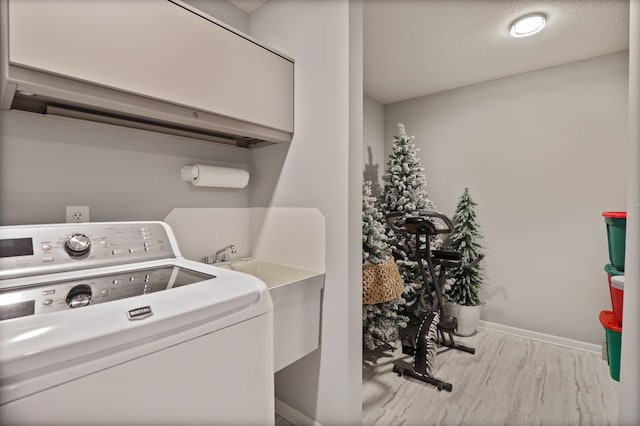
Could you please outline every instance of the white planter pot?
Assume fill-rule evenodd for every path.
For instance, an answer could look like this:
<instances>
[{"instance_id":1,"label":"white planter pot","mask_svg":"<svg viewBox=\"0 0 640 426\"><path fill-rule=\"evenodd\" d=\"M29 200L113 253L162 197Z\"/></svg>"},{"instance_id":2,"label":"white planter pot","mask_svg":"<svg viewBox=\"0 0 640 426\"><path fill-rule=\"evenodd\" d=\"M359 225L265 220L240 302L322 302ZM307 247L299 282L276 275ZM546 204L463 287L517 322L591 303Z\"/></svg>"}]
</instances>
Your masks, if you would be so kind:
<instances>
[{"instance_id":1,"label":"white planter pot","mask_svg":"<svg viewBox=\"0 0 640 426\"><path fill-rule=\"evenodd\" d=\"M481 305L473 306L463 306L448 301L445 306L445 310L447 314L456 317L458 321L458 328L455 334L462 336L469 336L473 334L477 328L480 319Z\"/></svg>"}]
</instances>

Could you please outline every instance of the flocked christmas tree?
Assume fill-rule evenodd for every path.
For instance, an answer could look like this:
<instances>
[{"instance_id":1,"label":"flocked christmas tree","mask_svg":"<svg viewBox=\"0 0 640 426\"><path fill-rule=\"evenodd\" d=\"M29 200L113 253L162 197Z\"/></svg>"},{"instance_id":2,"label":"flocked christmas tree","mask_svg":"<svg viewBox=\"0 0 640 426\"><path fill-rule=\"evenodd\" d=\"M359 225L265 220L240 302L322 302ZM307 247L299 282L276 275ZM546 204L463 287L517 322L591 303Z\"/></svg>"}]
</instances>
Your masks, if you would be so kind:
<instances>
[{"instance_id":1,"label":"flocked christmas tree","mask_svg":"<svg viewBox=\"0 0 640 426\"><path fill-rule=\"evenodd\" d=\"M398 124L399 136L395 137L385 173L383 176L384 188L381 210L385 214L396 212L401 212L408 216L417 215L422 211L436 211L435 207L426 191L427 182L421 162L417 155L418 150L413 143L414 136L408 136L403 124ZM403 313L419 318L427 311L430 306L431 295L427 293L415 260L415 243L411 236L404 234L397 234L390 232L389 244L401 274L405 287L403 294L406 303L402 308ZM442 241L432 237L432 248L440 246Z\"/></svg>"},{"instance_id":2,"label":"flocked christmas tree","mask_svg":"<svg viewBox=\"0 0 640 426\"><path fill-rule=\"evenodd\" d=\"M463 263L467 264L478 258L481 254L482 247L479 241L482 237L476 218L475 208L477 205L470 196L468 188L465 188L464 192L459 199L453 219L454 225L454 232L450 235L451 247L455 250L461 252L463 257ZM452 276L454 280L446 294L449 300L460 305L473 306L481 304L478 294L479 288L484 284L480 266L477 264L470 268L462 268L456 269Z\"/></svg>"},{"instance_id":3,"label":"flocked christmas tree","mask_svg":"<svg viewBox=\"0 0 640 426\"><path fill-rule=\"evenodd\" d=\"M407 317L398 314L399 306L405 303L403 298L399 298L383 303L363 305L363 343L367 348L372 349L381 346L392 346L398 337L398 329L406 327ZM389 259L390 252L384 227L382 223L383 215L377 208L375 204L376 199L371 195L371 181L365 181L363 187L363 197L362 201L363 215L363 264L381 264Z\"/></svg>"},{"instance_id":4,"label":"flocked christmas tree","mask_svg":"<svg viewBox=\"0 0 640 426\"><path fill-rule=\"evenodd\" d=\"M362 233L363 243L363 264L380 264L386 261L389 257L390 251L385 233L385 228L382 223L383 219L383 215L378 209L375 204L375 199L372 195L372 184L370 180L363 183L362 205L363 213L362 219L363 227Z\"/></svg>"}]
</instances>

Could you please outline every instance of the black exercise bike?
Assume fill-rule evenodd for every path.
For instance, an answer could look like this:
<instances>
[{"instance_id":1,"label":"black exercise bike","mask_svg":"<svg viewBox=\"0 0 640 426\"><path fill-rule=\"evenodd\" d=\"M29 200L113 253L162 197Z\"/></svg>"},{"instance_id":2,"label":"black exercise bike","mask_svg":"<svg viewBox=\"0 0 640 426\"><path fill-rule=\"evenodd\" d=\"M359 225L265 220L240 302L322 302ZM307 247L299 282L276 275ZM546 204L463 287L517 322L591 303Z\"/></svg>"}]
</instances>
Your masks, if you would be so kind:
<instances>
[{"instance_id":1,"label":"black exercise bike","mask_svg":"<svg viewBox=\"0 0 640 426\"><path fill-rule=\"evenodd\" d=\"M458 322L456 317L443 314L443 293L447 269L458 268L471 268L482 260L483 255L464 266L461 252L446 249L433 251L430 246L431 238L438 235L451 234L455 228L448 216L435 212L421 212L421 216L405 217L401 212L384 215L390 229L396 233L405 233L415 236L415 258L431 303L430 309L422 320L410 322L407 328L403 330L401 341L403 354L414 355L414 363L411 368L406 362L400 361L395 363L393 369L399 376L406 375L436 386L438 390L452 391L452 384L434 377L432 373L437 352L438 345L474 354L476 349L454 342L453 333L457 330ZM429 278L422 262L427 262ZM399 227L395 222L402 218L402 223ZM444 227L435 226L437 222L442 222ZM435 273L438 265L439 271Z\"/></svg>"}]
</instances>

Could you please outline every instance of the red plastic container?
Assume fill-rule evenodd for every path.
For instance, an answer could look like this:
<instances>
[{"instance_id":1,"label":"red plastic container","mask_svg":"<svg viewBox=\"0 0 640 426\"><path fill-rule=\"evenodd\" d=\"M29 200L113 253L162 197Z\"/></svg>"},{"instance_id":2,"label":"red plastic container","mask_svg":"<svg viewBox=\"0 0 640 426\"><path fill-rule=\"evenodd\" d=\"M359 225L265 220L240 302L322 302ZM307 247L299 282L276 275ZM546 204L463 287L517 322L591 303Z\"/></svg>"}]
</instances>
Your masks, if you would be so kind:
<instances>
[{"instance_id":1,"label":"red plastic container","mask_svg":"<svg viewBox=\"0 0 640 426\"><path fill-rule=\"evenodd\" d=\"M610 280L610 289L612 304L614 315L619 325L622 326L623 310L624 283L624 274L619 276L612 276Z\"/></svg>"},{"instance_id":2,"label":"red plastic container","mask_svg":"<svg viewBox=\"0 0 640 426\"><path fill-rule=\"evenodd\" d=\"M611 264L607 264L604 268L608 276L608 283L610 291L611 301L614 315L619 325L622 325L622 317L623 295L623 288L617 288L614 286L612 278L615 277L620 277L624 278L624 273Z\"/></svg>"}]
</instances>

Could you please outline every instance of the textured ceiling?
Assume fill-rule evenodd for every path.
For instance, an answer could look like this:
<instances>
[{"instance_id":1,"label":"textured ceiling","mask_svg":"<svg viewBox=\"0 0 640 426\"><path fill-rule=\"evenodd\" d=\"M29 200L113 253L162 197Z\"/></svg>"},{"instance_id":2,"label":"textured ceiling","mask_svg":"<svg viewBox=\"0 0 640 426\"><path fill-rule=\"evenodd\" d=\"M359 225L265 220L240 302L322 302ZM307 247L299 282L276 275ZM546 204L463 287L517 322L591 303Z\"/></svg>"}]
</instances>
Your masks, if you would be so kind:
<instances>
[{"instance_id":1,"label":"textured ceiling","mask_svg":"<svg viewBox=\"0 0 640 426\"><path fill-rule=\"evenodd\" d=\"M364 92L379 102L386 104L490 80L581 60L628 49L629 0L364 0ZM520 15L539 11L547 15L547 26L540 34L516 40L509 35L509 24Z\"/></svg>"},{"instance_id":2,"label":"textured ceiling","mask_svg":"<svg viewBox=\"0 0 640 426\"><path fill-rule=\"evenodd\" d=\"M233 4L237 7L250 14L255 10L259 8L269 0L227 0Z\"/></svg>"}]
</instances>

